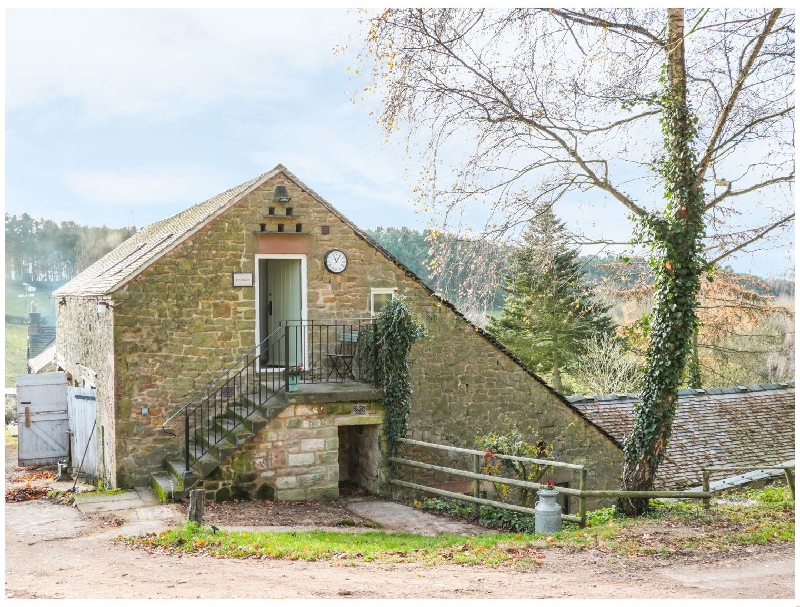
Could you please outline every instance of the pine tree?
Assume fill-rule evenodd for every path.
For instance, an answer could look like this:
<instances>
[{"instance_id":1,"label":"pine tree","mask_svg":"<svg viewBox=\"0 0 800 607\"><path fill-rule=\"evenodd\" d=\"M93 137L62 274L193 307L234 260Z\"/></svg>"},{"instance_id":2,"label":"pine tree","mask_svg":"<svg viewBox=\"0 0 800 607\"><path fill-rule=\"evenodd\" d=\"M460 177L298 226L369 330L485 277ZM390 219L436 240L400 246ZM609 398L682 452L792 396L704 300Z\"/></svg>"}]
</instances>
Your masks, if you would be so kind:
<instances>
[{"instance_id":1,"label":"pine tree","mask_svg":"<svg viewBox=\"0 0 800 607\"><path fill-rule=\"evenodd\" d=\"M523 233L524 245L512 253L504 287L506 303L499 317L490 321L487 329L527 365L543 376L550 376L554 389L563 391L561 374L573 358L582 353L587 339L598 334L610 334L613 330L613 323L606 313L610 307L597 300L592 288L583 278L585 273L580 264L577 250L569 248L564 223L559 221L551 210L547 209L531 220Z\"/></svg>"}]
</instances>

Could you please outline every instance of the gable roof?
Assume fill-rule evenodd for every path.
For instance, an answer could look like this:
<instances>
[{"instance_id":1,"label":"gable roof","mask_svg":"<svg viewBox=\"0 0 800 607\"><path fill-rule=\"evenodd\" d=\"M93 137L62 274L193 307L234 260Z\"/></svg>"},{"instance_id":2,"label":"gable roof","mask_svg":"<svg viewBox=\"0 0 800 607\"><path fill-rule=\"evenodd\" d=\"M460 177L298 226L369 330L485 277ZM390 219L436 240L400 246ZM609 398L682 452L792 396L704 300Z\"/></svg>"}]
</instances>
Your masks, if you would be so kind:
<instances>
[{"instance_id":1,"label":"gable roof","mask_svg":"<svg viewBox=\"0 0 800 607\"><path fill-rule=\"evenodd\" d=\"M671 435L663 461L658 470L655 486L666 489L681 489L702 483L702 468L710 466L776 464L795 459L795 396L794 383L696 390L690 389L680 391ZM567 398L592 421L609 433L621 447L633 428L634 418L633 408L639 396L631 394L593 397L573 396ZM719 473L711 478L722 478L727 474Z\"/></svg>"},{"instance_id":2,"label":"gable roof","mask_svg":"<svg viewBox=\"0 0 800 607\"><path fill-rule=\"evenodd\" d=\"M265 181L284 169L279 164L275 169L191 207L171 217L145 227L71 280L53 292L53 296L95 297L108 295L119 289L145 269L238 200Z\"/></svg>"},{"instance_id":3,"label":"gable roof","mask_svg":"<svg viewBox=\"0 0 800 607\"><path fill-rule=\"evenodd\" d=\"M210 221L229 208L267 180L282 173L348 226L358 237L371 247L377 250L402 271L471 327L474 331L500 351L539 383L562 403L583 418L613 442L614 437L587 417L581 409L576 407L527 366L494 337L470 321L448 300L435 292L409 268L347 218L337 209L299 179L281 163L274 168L258 177L226 191L173 216L144 228L60 288L53 292L53 296L96 297L106 296L121 288L140 273Z\"/></svg>"}]
</instances>

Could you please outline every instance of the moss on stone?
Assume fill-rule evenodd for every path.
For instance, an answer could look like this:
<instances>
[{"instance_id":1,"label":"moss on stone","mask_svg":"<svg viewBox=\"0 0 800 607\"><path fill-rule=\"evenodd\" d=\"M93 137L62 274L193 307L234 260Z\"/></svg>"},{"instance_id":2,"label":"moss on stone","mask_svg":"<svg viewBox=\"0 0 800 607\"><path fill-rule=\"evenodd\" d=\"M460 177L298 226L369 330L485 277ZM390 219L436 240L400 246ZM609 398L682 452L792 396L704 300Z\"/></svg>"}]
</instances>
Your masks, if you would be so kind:
<instances>
[{"instance_id":1,"label":"moss on stone","mask_svg":"<svg viewBox=\"0 0 800 607\"><path fill-rule=\"evenodd\" d=\"M254 495L256 499L261 500L265 500L274 501L275 491L273 487L267 483L263 483L263 484L259 486Z\"/></svg>"},{"instance_id":2,"label":"moss on stone","mask_svg":"<svg viewBox=\"0 0 800 607\"><path fill-rule=\"evenodd\" d=\"M253 453L249 450L242 450L231 456L231 468L238 472L248 472L252 470L253 464L252 465ZM237 475L239 478L241 475Z\"/></svg>"},{"instance_id":3,"label":"moss on stone","mask_svg":"<svg viewBox=\"0 0 800 607\"><path fill-rule=\"evenodd\" d=\"M151 487L155 494L157 499L163 504L167 503L168 499L168 495L166 490L161 487L154 477L151 480Z\"/></svg>"},{"instance_id":4,"label":"moss on stone","mask_svg":"<svg viewBox=\"0 0 800 607\"><path fill-rule=\"evenodd\" d=\"M229 487L224 487L219 489L216 493L215 497L215 501L219 502L228 501L232 499L233 493Z\"/></svg>"}]
</instances>

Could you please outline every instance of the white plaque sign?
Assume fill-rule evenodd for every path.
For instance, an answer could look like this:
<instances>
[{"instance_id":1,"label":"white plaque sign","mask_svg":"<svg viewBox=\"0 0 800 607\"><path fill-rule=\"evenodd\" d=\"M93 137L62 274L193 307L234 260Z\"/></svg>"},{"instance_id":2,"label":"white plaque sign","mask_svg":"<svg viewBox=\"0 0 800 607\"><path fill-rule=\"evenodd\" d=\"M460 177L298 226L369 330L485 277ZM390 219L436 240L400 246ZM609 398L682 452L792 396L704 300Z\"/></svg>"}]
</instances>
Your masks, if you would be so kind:
<instances>
[{"instance_id":1,"label":"white plaque sign","mask_svg":"<svg viewBox=\"0 0 800 607\"><path fill-rule=\"evenodd\" d=\"M253 287L253 273L247 272L233 272L232 275L232 283L234 287Z\"/></svg>"}]
</instances>

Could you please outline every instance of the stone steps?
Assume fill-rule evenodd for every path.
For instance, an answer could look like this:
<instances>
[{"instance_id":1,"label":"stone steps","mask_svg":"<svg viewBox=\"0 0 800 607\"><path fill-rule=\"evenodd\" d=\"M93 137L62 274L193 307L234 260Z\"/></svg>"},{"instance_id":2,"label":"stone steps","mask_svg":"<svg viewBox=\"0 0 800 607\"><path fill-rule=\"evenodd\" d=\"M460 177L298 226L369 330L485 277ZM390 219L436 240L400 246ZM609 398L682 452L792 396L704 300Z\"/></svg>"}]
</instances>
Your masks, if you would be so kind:
<instances>
[{"instance_id":1,"label":"stone steps","mask_svg":"<svg viewBox=\"0 0 800 607\"><path fill-rule=\"evenodd\" d=\"M249 393L241 399L245 402L216 415L211 426L217 432L203 437L202 443L189 445L191 467L190 474L185 474L185 462L181 460L167 460L164 472L151 474L151 485L162 502L183 500L188 498L189 492L252 438L284 409L287 403L286 399L278 398L282 392L268 394ZM207 451L202 457L196 459L192 453Z\"/></svg>"}]
</instances>

